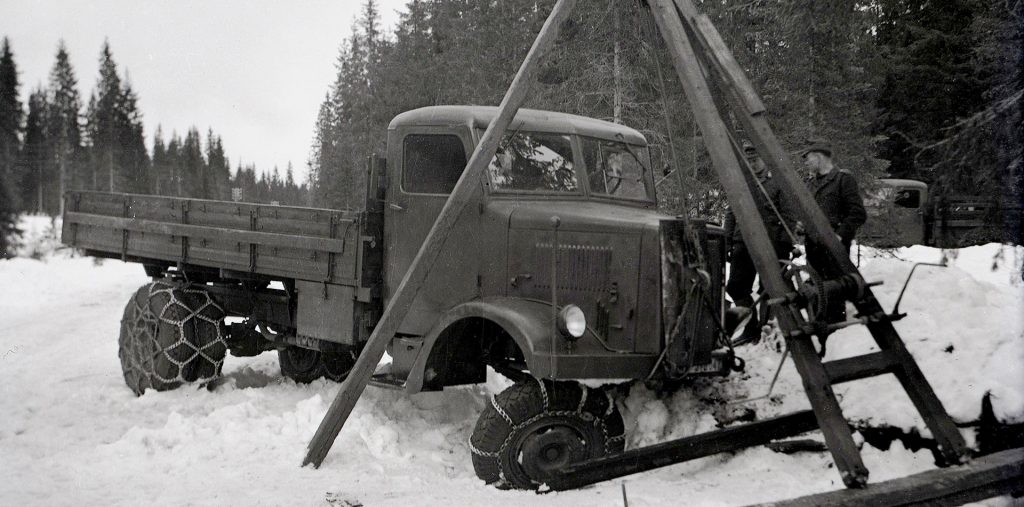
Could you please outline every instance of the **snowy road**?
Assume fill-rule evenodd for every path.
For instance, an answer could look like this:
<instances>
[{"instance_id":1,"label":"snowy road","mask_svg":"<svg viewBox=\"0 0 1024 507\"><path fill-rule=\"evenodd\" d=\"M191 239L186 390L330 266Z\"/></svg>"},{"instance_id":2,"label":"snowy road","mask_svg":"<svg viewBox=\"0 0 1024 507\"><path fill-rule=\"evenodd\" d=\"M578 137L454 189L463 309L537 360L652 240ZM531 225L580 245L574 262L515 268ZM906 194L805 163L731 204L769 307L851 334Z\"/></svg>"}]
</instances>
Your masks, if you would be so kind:
<instances>
[{"instance_id":1,"label":"snowy road","mask_svg":"<svg viewBox=\"0 0 1024 507\"><path fill-rule=\"evenodd\" d=\"M303 452L339 385L323 381L301 386L281 377L274 354L245 359L229 358L223 370L228 380L213 391L191 386L137 397L124 385L117 356L117 331L124 303L146 279L139 265L57 256L42 261L23 259L0 261L0 313L6 328L0 342L0 505L489 505L622 505L621 483L625 483L630 506L685 505L738 505L836 489L840 482L827 454L782 455L760 448L679 465L577 491L544 495L496 490L481 483L473 474L467 442L478 412L502 382L414 396L370 387L362 398L320 470L299 468ZM976 419L982 394L992 390L998 416L1018 422L1024 419L1024 287L1009 284L1023 251L1007 249L998 271L987 270L998 245L962 252L955 268L919 270L901 307L911 315L897 326L950 412L961 422ZM710 408L701 400L746 398L763 394L779 357L772 339L742 350L749 373L661 399L640 388L622 403L633 447L714 428L716 416L737 406ZM882 378L839 388L847 418L908 427L920 425L896 381ZM873 482L932 468L931 454L906 452L898 442L887 453L865 446L863 453ZM807 406L791 363L785 365L774 398L749 404L761 418ZM877 258L864 268L868 279L886 278L877 292L885 308L890 308L911 263ZM867 351L866 331L851 328L830 339L830 359ZM937 257L935 249L902 253L913 258Z\"/></svg>"}]
</instances>

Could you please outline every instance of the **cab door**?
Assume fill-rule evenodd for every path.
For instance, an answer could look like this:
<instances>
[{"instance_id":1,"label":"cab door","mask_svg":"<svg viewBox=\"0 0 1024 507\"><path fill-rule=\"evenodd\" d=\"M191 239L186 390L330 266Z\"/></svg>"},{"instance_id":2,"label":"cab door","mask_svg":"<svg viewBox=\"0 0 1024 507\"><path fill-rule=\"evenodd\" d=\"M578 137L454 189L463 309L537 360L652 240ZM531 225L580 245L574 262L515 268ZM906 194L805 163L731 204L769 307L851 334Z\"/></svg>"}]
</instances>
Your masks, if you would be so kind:
<instances>
[{"instance_id":1,"label":"cab door","mask_svg":"<svg viewBox=\"0 0 1024 507\"><path fill-rule=\"evenodd\" d=\"M909 245L924 244L925 240L924 233L924 215L926 196L924 189L909 187L898 187L894 194L891 219L894 227L899 233L901 245Z\"/></svg>"},{"instance_id":2,"label":"cab door","mask_svg":"<svg viewBox=\"0 0 1024 507\"><path fill-rule=\"evenodd\" d=\"M386 246L385 301L389 300L402 280L444 205L452 189L464 170L473 145L469 128L458 131L451 128L432 127L411 127L397 129L390 132L388 147L389 171L385 208L385 242ZM416 316L430 310L418 302L410 311L400 331L415 334L424 332L414 323L430 319L426 315Z\"/></svg>"}]
</instances>

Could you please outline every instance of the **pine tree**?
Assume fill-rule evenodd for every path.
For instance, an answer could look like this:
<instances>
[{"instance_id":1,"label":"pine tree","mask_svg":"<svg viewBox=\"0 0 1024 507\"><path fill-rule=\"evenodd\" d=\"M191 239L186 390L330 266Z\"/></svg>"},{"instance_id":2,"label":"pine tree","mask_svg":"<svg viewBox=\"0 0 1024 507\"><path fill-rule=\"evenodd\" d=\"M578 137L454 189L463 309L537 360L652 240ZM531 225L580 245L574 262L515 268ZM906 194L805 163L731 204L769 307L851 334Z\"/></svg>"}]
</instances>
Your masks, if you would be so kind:
<instances>
[{"instance_id":1,"label":"pine tree","mask_svg":"<svg viewBox=\"0 0 1024 507\"><path fill-rule=\"evenodd\" d=\"M294 178L294 173L292 164L289 160L285 173L284 184L285 193L282 202L293 206L301 206L303 203L301 196L300 190L296 185Z\"/></svg>"},{"instance_id":2,"label":"pine tree","mask_svg":"<svg viewBox=\"0 0 1024 507\"><path fill-rule=\"evenodd\" d=\"M882 5L897 10L884 12L889 22L882 33L887 49L896 52L889 77L894 81L912 73L915 80L903 89L889 90L897 96L880 96L879 101L885 108L879 127L891 133L883 147L893 159L894 173L911 175L932 182L933 195L940 197L944 194L970 194L1000 197L1007 206L1019 206L1024 185L1022 102L1024 94L1024 51L1021 46L1024 41L1024 3L1007 4L977 0L962 0L927 9L908 7L909 2L890 2ZM925 94L908 104L899 101L911 93Z\"/></svg>"},{"instance_id":3,"label":"pine tree","mask_svg":"<svg viewBox=\"0 0 1024 507\"><path fill-rule=\"evenodd\" d=\"M219 136L215 136L212 129L208 129L207 136L207 147L206 156L208 168L205 175L205 182L204 198L211 199L228 199L230 192L228 187L230 172L230 167L226 158L221 140Z\"/></svg>"},{"instance_id":4,"label":"pine tree","mask_svg":"<svg viewBox=\"0 0 1024 507\"><path fill-rule=\"evenodd\" d=\"M48 90L48 105L47 130L51 143L51 159L56 168L54 172L57 178L58 186L57 196L59 201L58 212L63 215L64 207L63 195L68 188L81 188L83 183L79 168L83 160L81 126L79 117L81 112L81 100L77 88L77 80L71 66L64 42L60 40L55 62L50 72Z\"/></svg>"},{"instance_id":5,"label":"pine tree","mask_svg":"<svg viewBox=\"0 0 1024 507\"><path fill-rule=\"evenodd\" d=\"M144 126L141 112L137 106L138 99L131 85L130 80L126 77L119 99L118 112L117 136L120 145L119 156L117 164L123 176L124 187L127 192L140 193L149 193L151 188L150 175L150 160L145 144Z\"/></svg>"},{"instance_id":6,"label":"pine tree","mask_svg":"<svg viewBox=\"0 0 1024 507\"><path fill-rule=\"evenodd\" d=\"M14 205L13 195L10 191L4 179L0 177L0 259L8 258L15 256L12 248L21 232L17 225L17 210Z\"/></svg>"},{"instance_id":7,"label":"pine tree","mask_svg":"<svg viewBox=\"0 0 1024 507\"><path fill-rule=\"evenodd\" d=\"M0 43L0 180L3 180L9 194L16 178L15 173L15 167L20 147L20 134L22 127L23 114L22 105L19 99L19 84L17 68L8 38L4 37Z\"/></svg>"},{"instance_id":8,"label":"pine tree","mask_svg":"<svg viewBox=\"0 0 1024 507\"><path fill-rule=\"evenodd\" d=\"M163 139L162 127L158 125L155 130L153 143L152 154L151 176L152 182L152 192L156 195L169 195L168 191L171 187L170 182L171 178L170 161L168 156L167 147Z\"/></svg>"},{"instance_id":9,"label":"pine tree","mask_svg":"<svg viewBox=\"0 0 1024 507\"><path fill-rule=\"evenodd\" d=\"M15 176L19 174L17 168L20 143L19 136L23 114L18 92L19 85L16 67L8 38L4 37L0 45L0 259L14 256L12 247L21 231L17 228L17 207L15 202L13 189Z\"/></svg>"},{"instance_id":10,"label":"pine tree","mask_svg":"<svg viewBox=\"0 0 1024 507\"><path fill-rule=\"evenodd\" d=\"M333 174L331 170L335 147L333 133L336 127L336 122L330 96L326 95L321 105L318 114L317 122L314 129L314 137L308 161L311 200L310 205L327 206L330 201L333 187L331 178Z\"/></svg>"},{"instance_id":11,"label":"pine tree","mask_svg":"<svg viewBox=\"0 0 1024 507\"><path fill-rule=\"evenodd\" d=\"M109 42L105 41L101 50L99 78L90 100L87 113L87 126L91 151L93 187L111 192L118 191L123 188L123 175L117 166L120 148L119 137L119 110L122 93L121 80L116 68L110 48Z\"/></svg>"},{"instance_id":12,"label":"pine tree","mask_svg":"<svg viewBox=\"0 0 1024 507\"><path fill-rule=\"evenodd\" d=\"M138 99L128 79L122 80L118 73L109 44L105 41L101 51L99 78L88 105L86 130L88 135L93 184L94 188L110 191L149 192L149 157L146 149L142 117L137 104Z\"/></svg>"},{"instance_id":13,"label":"pine tree","mask_svg":"<svg viewBox=\"0 0 1024 507\"><path fill-rule=\"evenodd\" d=\"M172 131L171 137L167 145L166 159L167 175L168 186L163 195L180 196L184 195L183 168L181 153L182 142L176 132Z\"/></svg>"},{"instance_id":14,"label":"pine tree","mask_svg":"<svg viewBox=\"0 0 1024 507\"><path fill-rule=\"evenodd\" d=\"M205 174L207 170L206 161L203 154L201 138L197 128L191 127L182 143L179 155L183 196L197 198L202 198L205 194L204 186L208 183L205 179Z\"/></svg>"},{"instance_id":15,"label":"pine tree","mask_svg":"<svg viewBox=\"0 0 1024 507\"><path fill-rule=\"evenodd\" d=\"M25 139L18 158L18 172L20 176L20 197L26 208L38 213L51 212L50 202L53 190L51 170L53 166L50 162L51 144L47 134L46 122L48 109L45 91L40 87L30 93L28 115L26 121Z\"/></svg>"},{"instance_id":16,"label":"pine tree","mask_svg":"<svg viewBox=\"0 0 1024 507\"><path fill-rule=\"evenodd\" d=\"M894 176L933 180L930 168L940 161L936 158L919 156L919 148L941 139L944 129L967 116L981 104L984 85L979 78L971 49L974 45L969 29L973 19L972 0L952 0L938 4L921 0L889 0L879 3L880 15L878 38L880 49L886 53L888 65L884 83L878 96L878 104L881 113L876 127L877 133L885 137L881 145L881 156L891 162L889 171Z\"/></svg>"}]
</instances>

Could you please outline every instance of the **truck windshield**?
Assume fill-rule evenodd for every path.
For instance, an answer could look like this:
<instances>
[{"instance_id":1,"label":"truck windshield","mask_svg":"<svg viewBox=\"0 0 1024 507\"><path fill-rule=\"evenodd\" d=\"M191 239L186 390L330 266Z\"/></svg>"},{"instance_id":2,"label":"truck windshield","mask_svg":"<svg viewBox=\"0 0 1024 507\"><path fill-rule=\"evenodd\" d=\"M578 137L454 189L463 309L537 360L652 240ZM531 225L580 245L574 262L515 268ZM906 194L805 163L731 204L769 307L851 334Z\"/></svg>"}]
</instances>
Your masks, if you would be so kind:
<instances>
[{"instance_id":1,"label":"truck windshield","mask_svg":"<svg viewBox=\"0 0 1024 507\"><path fill-rule=\"evenodd\" d=\"M488 168L488 173L493 189L501 191L553 192L579 193L579 186L573 160L570 137L566 135L519 132L515 132L505 136Z\"/></svg>"},{"instance_id":2,"label":"truck windshield","mask_svg":"<svg viewBox=\"0 0 1024 507\"><path fill-rule=\"evenodd\" d=\"M594 139L583 137L582 142L584 158L587 169L590 194L639 200L650 200L650 193L647 187L647 169L650 164L647 150L641 147L631 146L621 142Z\"/></svg>"}]
</instances>

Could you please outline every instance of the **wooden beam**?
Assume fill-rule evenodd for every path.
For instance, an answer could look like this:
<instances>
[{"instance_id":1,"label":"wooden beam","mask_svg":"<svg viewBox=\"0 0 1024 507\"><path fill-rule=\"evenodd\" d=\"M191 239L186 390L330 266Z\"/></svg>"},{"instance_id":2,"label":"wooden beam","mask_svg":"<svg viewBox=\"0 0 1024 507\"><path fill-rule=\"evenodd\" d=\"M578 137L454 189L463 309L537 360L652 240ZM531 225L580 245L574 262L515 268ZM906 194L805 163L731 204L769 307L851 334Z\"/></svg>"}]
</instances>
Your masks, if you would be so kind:
<instances>
[{"instance_id":1,"label":"wooden beam","mask_svg":"<svg viewBox=\"0 0 1024 507\"><path fill-rule=\"evenodd\" d=\"M620 454L569 465L561 473L545 480L553 490L558 491L573 489L595 483L725 452L729 452L767 443L773 440L794 436L817 428L816 419L812 411L803 411L795 413L644 447L630 450Z\"/></svg>"},{"instance_id":2,"label":"wooden beam","mask_svg":"<svg viewBox=\"0 0 1024 507\"><path fill-rule=\"evenodd\" d=\"M303 465L312 464L319 467L367 384L387 345L397 331L430 272L450 232L464 209L481 189L480 183L486 168L493 157L505 131L524 101L542 58L553 46L562 25L572 11L577 0L558 0L547 19L505 95L495 116L491 121L475 149L467 165L406 273L387 305L378 323L308 446Z\"/></svg>"},{"instance_id":3,"label":"wooden beam","mask_svg":"<svg viewBox=\"0 0 1024 507\"><path fill-rule=\"evenodd\" d=\"M699 15L696 20L696 28L703 36L711 51L715 53L724 70L723 77L729 81L731 89L735 90L740 100L744 102L745 107L752 114L760 114L767 111L760 97L755 91L747 76L731 53L715 27L706 15Z\"/></svg>"},{"instance_id":4,"label":"wooden beam","mask_svg":"<svg viewBox=\"0 0 1024 507\"><path fill-rule=\"evenodd\" d=\"M831 383L835 384L872 377L892 372L898 363L892 354L885 352L877 352L859 356L826 362L824 366Z\"/></svg>"},{"instance_id":5,"label":"wooden beam","mask_svg":"<svg viewBox=\"0 0 1024 507\"><path fill-rule=\"evenodd\" d=\"M862 489L854 490L848 489L806 496L785 501L762 504L778 507L807 507L827 505L833 507L857 507L867 505L877 507L915 506L919 505L936 506L954 506L1003 495L1024 495L1024 448L1017 448L977 458L968 465L964 465L932 470L906 477L869 485Z\"/></svg>"}]
</instances>

